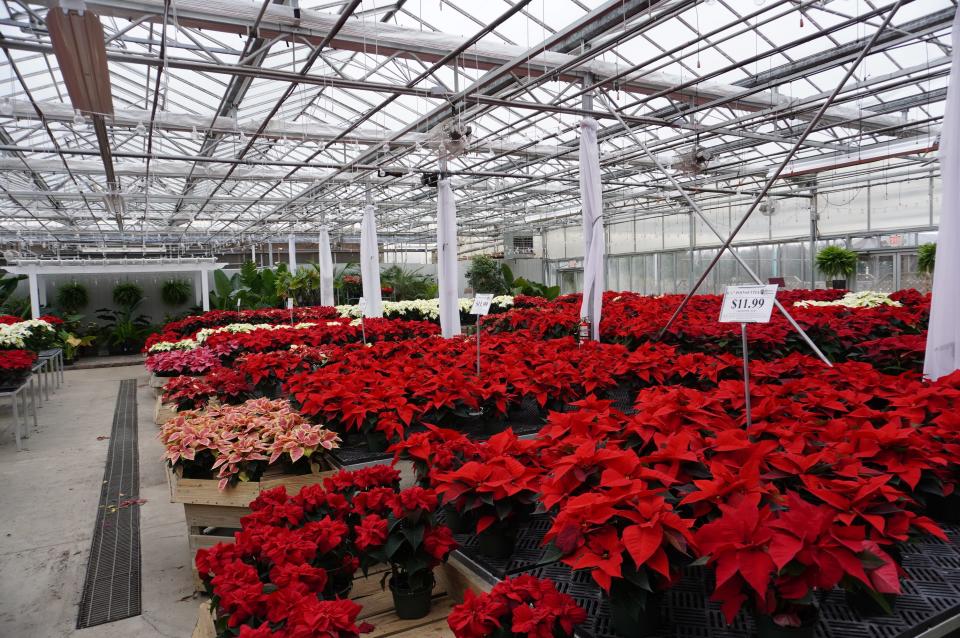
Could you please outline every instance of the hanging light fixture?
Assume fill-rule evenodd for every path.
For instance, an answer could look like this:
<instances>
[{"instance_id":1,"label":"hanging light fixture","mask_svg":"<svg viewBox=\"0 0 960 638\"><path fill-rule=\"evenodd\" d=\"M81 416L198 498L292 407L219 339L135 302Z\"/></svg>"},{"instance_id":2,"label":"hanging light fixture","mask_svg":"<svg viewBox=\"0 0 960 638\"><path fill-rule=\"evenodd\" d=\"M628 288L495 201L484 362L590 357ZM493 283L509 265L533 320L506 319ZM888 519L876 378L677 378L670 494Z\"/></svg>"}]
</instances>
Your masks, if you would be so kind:
<instances>
[{"instance_id":1,"label":"hanging light fixture","mask_svg":"<svg viewBox=\"0 0 960 638\"><path fill-rule=\"evenodd\" d=\"M135 133L138 135L143 136L147 134L147 130L143 122L144 121L139 121L135 129Z\"/></svg>"}]
</instances>

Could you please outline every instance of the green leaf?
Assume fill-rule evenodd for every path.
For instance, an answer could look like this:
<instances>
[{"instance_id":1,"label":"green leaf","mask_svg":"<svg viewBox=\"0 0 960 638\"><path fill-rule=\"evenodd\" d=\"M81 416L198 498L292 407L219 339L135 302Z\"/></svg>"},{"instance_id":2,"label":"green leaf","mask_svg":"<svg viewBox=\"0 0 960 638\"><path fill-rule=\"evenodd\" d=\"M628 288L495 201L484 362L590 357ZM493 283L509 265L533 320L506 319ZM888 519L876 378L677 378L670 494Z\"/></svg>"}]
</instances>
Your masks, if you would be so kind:
<instances>
[{"instance_id":1,"label":"green leaf","mask_svg":"<svg viewBox=\"0 0 960 638\"><path fill-rule=\"evenodd\" d=\"M414 550L418 549L422 544L424 536L424 525L417 525L413 527L407 527L402 530L403 535Z\"/></svg>"},{"instance_id":2,"label":"green leaf","mask_svg":"<svg viewBox=\"0 0 960 638\"><path fill-rule=\"evenodd\" d=\"M384 548L384 553L388 560L392 560L395 555L402 547L406 539L404 535L399 535L391 534L387 539Z\"/></svg>"}]
</instances>

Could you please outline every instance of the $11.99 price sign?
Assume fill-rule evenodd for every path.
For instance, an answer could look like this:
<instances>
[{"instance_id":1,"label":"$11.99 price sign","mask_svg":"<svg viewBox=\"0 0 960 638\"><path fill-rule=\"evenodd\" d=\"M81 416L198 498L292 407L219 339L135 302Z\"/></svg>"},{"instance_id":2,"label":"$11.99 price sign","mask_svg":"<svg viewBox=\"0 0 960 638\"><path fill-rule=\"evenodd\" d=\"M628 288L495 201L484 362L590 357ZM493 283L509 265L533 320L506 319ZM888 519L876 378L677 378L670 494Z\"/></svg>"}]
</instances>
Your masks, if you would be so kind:
<instances>
[{"instance_id":1,"label":"$11.99 price sign","mask_svg":"<svg viewBox=\"0 0 960 638\"><path fill-rule=\"evenodd\" d=\"M769 285L741 285L727 286L724 294L719 322L748 323L765 323L769 322L774 303L776 292L779 287L775 284Z\"/></svg>"}]
</instances>

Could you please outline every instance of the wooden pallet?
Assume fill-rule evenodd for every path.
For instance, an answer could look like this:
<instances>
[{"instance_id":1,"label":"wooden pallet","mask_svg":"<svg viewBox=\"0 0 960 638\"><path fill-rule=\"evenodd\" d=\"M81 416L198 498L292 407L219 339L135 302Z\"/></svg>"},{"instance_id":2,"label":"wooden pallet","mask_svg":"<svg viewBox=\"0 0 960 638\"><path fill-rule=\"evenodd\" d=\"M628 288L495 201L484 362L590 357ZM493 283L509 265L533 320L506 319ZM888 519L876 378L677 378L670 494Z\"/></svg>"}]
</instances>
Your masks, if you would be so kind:
<instances>
[{"instance_id":1,"label":"wooden pallet","mask_svg":"<svg viewBox=\"0 0 960 638\"><path fill-rule=\"evenodd\" d=\"M358 617L358 622L367 622L375 627L370 634L364 634L365 638L446 638L454 636L447 623L447 618L453 606L463 600L463 594L468 589L476 591L489 588L455 559L435 569L437 582L433 594L433 603L430 613L424 618L413 620L404 620L397 617L394 611L391 591L381 588L383 569L354 581L351 598L363 607ZM191 638L216 638L214 619L209 603L200 604L197 623Z\"/></svg>"},{"instance_id":2,"label":"wooden pallet","mask_svg":"<svg viewBox=\"0 0 960 638\"><path fill-rule=\"evenodd\" d=\"M202 584L193 562L197 550L211 547L221 542L230 543L234 541L234 531L240 529L240 519L250 513L249 505L261 492L284 485L289 493L297 493L304 486L321 483L325 477L335 474L334 470L321 470L319 466L313 465L311 474L289 474L278 468L272 468L265 472L260 481L241 482L224 490L219 489L217 479L187 479L167 466L167 474L171 502L183 504L187 532L189 553L196 591L202 591Z\"/></svg>"}]
</instances>

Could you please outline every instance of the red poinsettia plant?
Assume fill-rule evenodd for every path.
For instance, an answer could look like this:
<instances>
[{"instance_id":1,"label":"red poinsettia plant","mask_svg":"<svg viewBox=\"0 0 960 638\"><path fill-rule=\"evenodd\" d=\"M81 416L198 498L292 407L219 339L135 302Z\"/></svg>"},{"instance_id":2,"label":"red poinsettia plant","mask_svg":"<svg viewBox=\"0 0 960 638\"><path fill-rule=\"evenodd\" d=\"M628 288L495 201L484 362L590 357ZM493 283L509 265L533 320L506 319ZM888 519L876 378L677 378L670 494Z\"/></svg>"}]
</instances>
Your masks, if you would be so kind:
<instances>
[{"instance_id":1,"label":"red poinsettia plant","mask_svg":"<svg viewBox=\"0 0 960 638\"><path fill-rule=\"evenodd\" d=\"M564 563L575 569L589 569L593 579L608 594L611 604L641 622L651 598L674 582L682 566L691 562L694 544L691 530L692 520L682 518L664 497L661 489L650 489L644 481L627 477L613 470L605 472L597 488L569 499L562 506L544 540L558 550Z\"/></svg>"},{"instance_id":2,"label":"red poinsettia plant","mask_svg":"<svg viewBox=\"0 0 960 638\"><path fill-rule=\"evenodd\" d=\"M475 531L480 534L515 535L517 525L535 510L541 470L534 462L523 463L516 453L523 451L504 449L503 444L521 448L529 444L518 440L510 430L491 437L480 460L466 462L457 469L433 474L432 481L444 505L449 505L475 520Z\"/></svg>"},{"instance_id":3,"label":"red poinsettia plant","mask_svg":"<svg viewBox=\"0 0 960 638\"><path fill-rule=\"evenodd\" d=\"M187 376L177 376L170 379L163 388L163 402L176 405L178 410L196 410L204 407L217 392L211 384L200 378Z\"/></svg>"},{"instance_id":4,"label":"red poinsettia plant","mask_svg":"<svg viewBox=\"0 0 960 638\"><path fill-rule=\"evenodd\" d=\"M529 575L522 575L500 581L488 592L477 595L468 590L465 594L463 603L454 607L448 618L448 623L456 638L491 638L499 636L521 638L561 638L573 635L574 628L585 621L587 617L586 611L578 606L570 595L559 592L554 582Z\"/></svg>"},{"instance_id":5,"label":"red poinsettia plant","mask_svg":"<svg viewBox=\"0 0 960 638\"><path fill-rule=\"evenodd\" d=\"M731 622L743 604L749 602L756 616L769 616L776 625L794 627L810 624L816 617L813 594L817 590L829 590L839 585L851 586L853 582L880 594L898 594L900 589L898 568L892 558L873 541L869 540L864 526L841 524L834 509L805 502L796 492L787 494L783 509L774 511L769 505L761 505L761 494L753 493L731 499L731 503L721 505L719 518L701 527L695 535L699 546L716 570L716 587L711 599L719 601L727 620Z\"/></svg>"},{"instance_id":6,"label":"red poinsettia plant","mask_svg":"<svg viewBox=\"0 0 960 638\"><path fill-rule=\"evenodd\" d=\"M435 516L438 505L438 498L435 491L415 486L401 491L395 495L389 504L389 512L386 517L367 518L359 524L364 531L374 527L376 531L370 534L374 540L359 548L375 561L390 564L392 576L391 588L415 591L430 590L434 583L433 568L446 561L449 553L458 546L449 528L438 523Z\"/></svg>"},{"instance_id":7,"label":"red poinsettia plant","mask_svg":"<svg viewBox=\"0 0 960 638\"><path fill-rule=\"evenodd\" d=\"M13 350L0 350L0 373L10 374L11 373L18 373L30 370L37 359L37 354L33 351L18 349Z\"/></svg>"}]
</instances>

